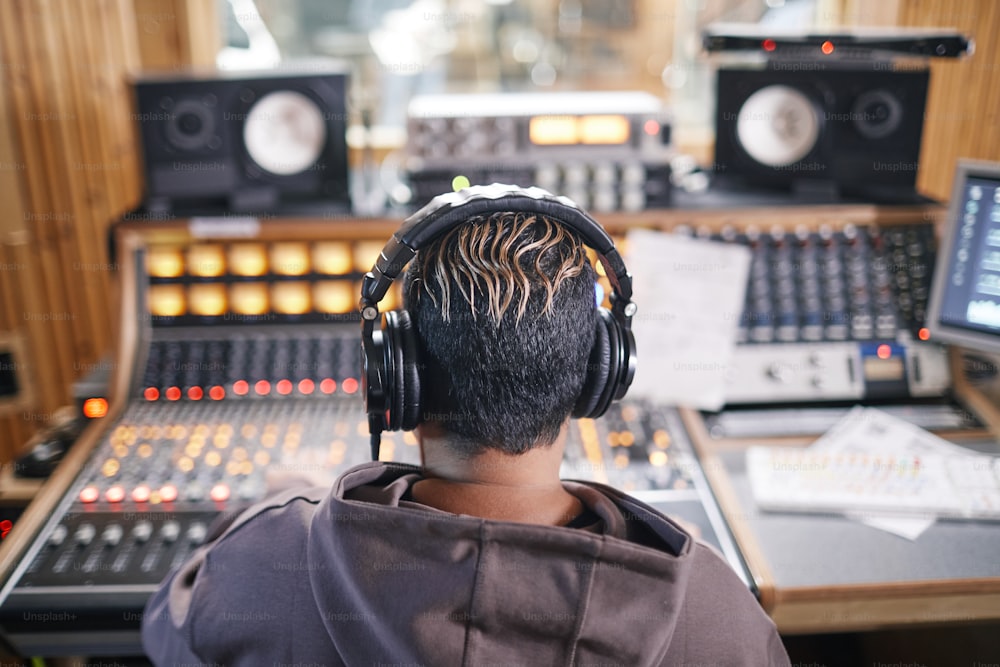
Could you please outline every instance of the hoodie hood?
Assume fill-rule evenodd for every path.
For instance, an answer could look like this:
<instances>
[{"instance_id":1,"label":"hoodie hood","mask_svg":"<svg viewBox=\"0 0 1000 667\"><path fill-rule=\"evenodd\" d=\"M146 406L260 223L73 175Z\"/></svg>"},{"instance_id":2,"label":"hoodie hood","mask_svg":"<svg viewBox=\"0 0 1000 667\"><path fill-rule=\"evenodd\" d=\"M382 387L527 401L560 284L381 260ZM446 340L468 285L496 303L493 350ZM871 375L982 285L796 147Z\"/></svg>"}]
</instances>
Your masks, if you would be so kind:
<instances>
[{"instance_id":1,"label":"hoodie hood","mask_svg":"<svg viewBox=\"0 0 1000 667\"><path fill-rule=\"evenodd\" d=\"M401 500L409 486L420 478L419 469L408 465L373 463L345 473L317 508L309 527L307 556L314 599L331 640L347 664L366 664L377 654L382 662L433 664L660 664L677 629L692 566L694 540L679 526L647 506L606 486L564 481L565 487L602 519L602 532L494 521L450 514ZM365 620L345 624L346 618Z\"/></svg>"}]
</instances>

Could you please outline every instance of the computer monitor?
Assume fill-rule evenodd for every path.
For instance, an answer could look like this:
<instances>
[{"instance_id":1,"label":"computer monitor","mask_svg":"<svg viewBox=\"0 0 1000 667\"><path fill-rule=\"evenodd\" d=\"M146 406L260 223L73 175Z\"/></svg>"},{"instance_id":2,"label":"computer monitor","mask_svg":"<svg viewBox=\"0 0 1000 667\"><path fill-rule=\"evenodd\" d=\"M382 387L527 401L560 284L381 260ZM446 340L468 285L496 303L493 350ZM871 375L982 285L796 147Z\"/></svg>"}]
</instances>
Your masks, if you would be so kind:
<instances>
[{"instance_id":1,"label":"computer monitor","mask_svg":"<svg viewBox=\"0 0 1000 667\"><path fill-rule=\"evenodd\" d=\"M927 325L933 340L991 353L1000 353L1000 163L960 160L957 166L946 226L942 234L941 246L936 265L928 309Z\"/></svg>"}]
</instances>

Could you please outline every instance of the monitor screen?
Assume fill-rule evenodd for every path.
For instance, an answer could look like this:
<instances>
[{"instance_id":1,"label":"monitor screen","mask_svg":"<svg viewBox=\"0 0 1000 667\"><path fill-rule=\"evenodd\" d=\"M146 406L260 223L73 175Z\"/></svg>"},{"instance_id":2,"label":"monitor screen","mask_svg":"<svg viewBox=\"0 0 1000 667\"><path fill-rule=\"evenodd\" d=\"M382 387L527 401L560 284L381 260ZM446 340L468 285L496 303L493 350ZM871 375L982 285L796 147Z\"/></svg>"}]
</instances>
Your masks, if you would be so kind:
<instances>
[{"instance_id":1,"label":"monitor screen","mask_svg":"<svg viewBox=\"0 0 1000 667\"><path fill-rule=\"evenodd\" d=\"M937 260L928 312L928 325L932 339L986 352L1000 352L1000 163L960 161L957 168L946 225L942 233L941 252Z\"/></svg>"}]
</instances>

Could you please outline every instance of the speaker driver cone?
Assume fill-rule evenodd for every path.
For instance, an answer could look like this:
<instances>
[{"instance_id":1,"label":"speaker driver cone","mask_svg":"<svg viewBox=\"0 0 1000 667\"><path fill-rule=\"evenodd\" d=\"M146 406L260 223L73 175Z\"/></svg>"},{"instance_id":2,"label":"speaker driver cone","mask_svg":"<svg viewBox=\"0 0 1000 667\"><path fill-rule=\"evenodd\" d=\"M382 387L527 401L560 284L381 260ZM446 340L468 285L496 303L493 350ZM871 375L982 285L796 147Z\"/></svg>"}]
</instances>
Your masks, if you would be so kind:
<instances>
[{"instance_id":1,"label":"speaker driver cone","mask_svg":"<svg viewBox=\"0 0 1000 667\"><path fill-rule=\"evenodd\" d=\"M808 97L795 88L781 85L771 85L756 91L748 97L738 112L736 127L737 140L745 152L758 163L772 167L788 166L801 160L813 150L820 137L821 121L818 112Z\"/></svg>"},{"instance_id":2,"label":"speaker driver cone","mask_svg":"<svg viewBox=\"0 0 1000 667\"><path fill-rule=\"evenodd\" d=\"M263 169L273 174L284 176L300 173L313 166L320 157L326 144L327 134L325 119L319 106L308 97L300 93L289 91L277 91L264 96L252 107L247 116L243 131L245 147L251 159Z\"/></svg>"}]
</instances>

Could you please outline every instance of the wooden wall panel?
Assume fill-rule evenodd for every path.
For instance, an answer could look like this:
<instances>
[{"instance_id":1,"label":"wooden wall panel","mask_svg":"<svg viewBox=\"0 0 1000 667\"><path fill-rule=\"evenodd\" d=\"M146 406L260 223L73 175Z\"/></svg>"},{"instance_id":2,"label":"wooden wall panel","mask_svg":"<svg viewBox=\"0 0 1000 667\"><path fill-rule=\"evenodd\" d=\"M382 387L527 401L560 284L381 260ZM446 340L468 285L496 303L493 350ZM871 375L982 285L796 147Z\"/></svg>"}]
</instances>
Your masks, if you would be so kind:
<instances>
[{"instance_id":1,"label":"wooden wall panel","mask_svg":"<svg viewBox=\"0 0 1000 667\"><path fill-rule=\"evenodd\" d=\"M96 367L115 346L117 308L109 296L113 277L107 254L107 231L112 221L141 200L142 184L129 77L142 69L212 63L218 47L217 3L195 0L6 0L0 3L0 217L0 344L20 346L19 381L30 389L16 405L0 403L0 464L8 461L35 430L44 425L54 410L70 401L72 383Z\"/></svg>"},{"instance_id":2,"label":"wooden wall panel","mask_svg":"<svg viewBox=\"0 0 1000 667\"><path fill-rule=\"evenodd\" d=\"M1000 3L995 0L899 0L899 26L956 27L976 40L974 56L960 60L936 60L931 63L931 81L926 112L917 188L930 196L944 200L950 198L954 166L959 157L1000 161Z\"/></svg>"}]
</instances>

